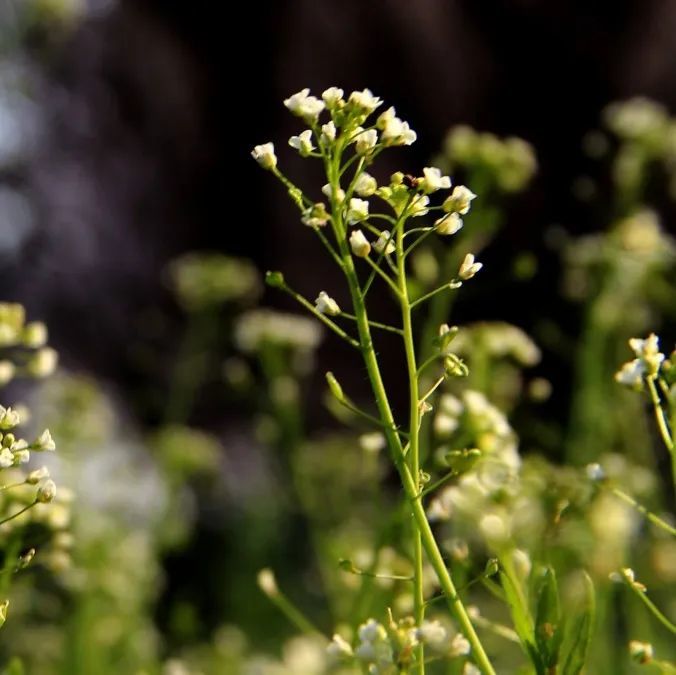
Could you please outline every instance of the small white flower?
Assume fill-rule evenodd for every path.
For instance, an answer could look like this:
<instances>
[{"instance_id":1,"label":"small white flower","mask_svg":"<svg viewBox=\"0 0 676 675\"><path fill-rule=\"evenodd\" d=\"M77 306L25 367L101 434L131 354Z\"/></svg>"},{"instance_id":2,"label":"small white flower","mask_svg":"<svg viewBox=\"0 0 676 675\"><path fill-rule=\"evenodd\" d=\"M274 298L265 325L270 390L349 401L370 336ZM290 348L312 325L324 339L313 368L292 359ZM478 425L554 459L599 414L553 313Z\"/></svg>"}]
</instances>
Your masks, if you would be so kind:
<instances>
[{"instance_id":1,"label":"small white flower","mask_svg":"<svg viewBox=\"0 0 676 675\"><path fill-rule=\"evenodd\" d=\"M418 195L412 202L408 208L408 213L410 217L419 217L427 214L429 210L429 197L426 195Z\"/></svg>"},{"instance_id":2,"label":"small white flower","mask_svg":"<svg viewBox=\"0 0 676 675\"><path fill-rule=\"evenodd\" d=\"M27 365L27 369L30 374L36 377L43 378L52 374L56 368L58 361L58 354L53 348L45 347L38 350L29 361Z\"/></svg>"},{"instance_id":3,"label":"small white flower","mask_svg":"<svg viewBox=\"0 0 676 675\"><path fill-rule=\"evenodd\" d=\"M301 217L301 222L309 227L324 227L330 219L330 216L323 203L319 202L310 207L304 211Z\"/></svg>"},{"instance_id":4,"label":"small white flower","mask_svg":"<svg viewBox=\"0 0 676 675\"><path fill-rule=\"evenodd\" d=\"M44 466L29 473L25 480L26 483L30 485L35 485L43 480L48 479L50 475L49 470L46 466Z\"/></svg>"},{"instance_id":5,"label":"small white flower","mask_svg":"<svg viewBox=\"0 0 676 675\"><path fill-rule=\"evenodd\" d=\"M257 576L257 583L260 589L268 596L275 596L278 592L277 582L273 571L269 568L265 568L260 570Z\"/></svg>"},{"instance_id":6,"label":"small white flower","mask_svg":"<svg viewBox=\"0 0 676 675\"><path fill-rule=\"evenodd\" d=\"M646 367L648 375L655 375L658 371L662 362L664 361L665 355L659 351L659 339L653 332L646 339L630 338L629 343L630 347L634 350L636 357L642 360Z\"/></svg>"},{"instance_id":7,"label":"small white flower","mask_svg":"<svg viewBox=\"0 0 676 675\"><path fill-rule=\"evenodd\" d=\"M42 483L39 487L36 496L36 500L40 503L48 503L53 501L56 495L56 486L53 480L49 479Z\"/></svg>"},{"instance_id":8,"label":"small white flower","mask_svg":"<svg viewBox=\"0 0 676 675\"><path fill-rule=\"evenodd\" d=\"M417 638L423 643L436 646L440 645L446 641L448 637L448 634L445 628L437 621L426 621L428 620L422 622L416 633Z\"/></svg>"},{"instance_id":9,"label":"small white flower","mask_svg":"<svg viewBox=\"0 0 676 675\"><path fill-rule=\"evenodd\" d=\"M378 186L376 180L371 175L366 172L363 172L356 181L354 189L355 193L362 197L368 197L373 195L376 191Z\"/></svg>"},{"instance_id":10,"label":"small white flower","mask_svg":"<svg viewBox=\"0 0 676 675\"><path fill-rule=\"evenodd\" d=\"M361 133L356 137L355 148L358 155L366 155L371 152L378 142L377 130L371 129Z\"/></svg>"},{"instance_id":11,"label":"small white flower","mask_svg":"<svg viewBox=\"0 0 676 675\"><path fill-rule=\"evenodd\" d=\"M481 670L473 664L466 662L464 666L462 675L481 675Z\"/></svg>"},{"instance_id":12,"label":"small white flower","mask_svg":"<svg viewBox=\"0 0 676 675\"><path fill-rule=\"evenodd\" d=\"M332 186L328 183L321 188L322 193L330 200L332 196ZM337 203L342 203L345 198L345 191L339 188L336 193L336 199Z\"/></svg>"},{"instance_id":13,"label":"small white flower","mask_svg":"<svg viewBox=\"0 0 676 675\"><path fill-rule=\"evenodd\" d=\"M299 154L304 157L309 155L314 150L314 146L312 140L312 132L309 128L297 136L292 136L287 143L294 149L298 150Z\"/></svg>"},{"instance_id":14,"label":"small white flower","mask_svg":"<svg viewBox=\"0 0 676 675\"><path fill-rule=\"evenodd\" d=\"M442 176L440 169L435 167L425 167L423 170L423 177L420 181L419 187L426 193L432 193L441 189L449 189L451 186L451 179L447 176Z\"/></svg>"},{"instance_id":15,"label":"small white flower","mask_svg":"<svg viewBox=\"0 0 676 675\"><path fill-rule=\"evenodd\" d=\"M14 463L14 456L12 452L7 448L3 448L0 452L0 468L7 468L11 467Z\"/></svg>"},{"instance_id":16,"label":"small white flower","mask_svg":"<svg viewBox=\"0 0 676 675\"><path fill-rule=\"evenodd\" d=\"M359 438L359 443L362 450L374 454L380 451L386 447L386 440L384 436L381 432L372 432L370 433L362 434Z\"/></svg>"},{"instance_id":17,"label":"small white flower","mask_svg":"<svg viewBox=\"0 0 676 675\"><path fill-rule=\"evenodd\" d=\"M490 542L497 545L504 543L509 539L510 533L509 525L504 518L496 514L488 514L483 516L479 522L479 529L485 538Z\"/></svg>"},{"instance_id":18,"label":"small white flower","mask_svg":"<svg viewBox=\"0 0 676 675\"><path fill-rule=\"evenodd\" d=\"M340 314L341 311L339 306L335 300L328 295L325 291L321 291L315 302L317 311L322 314L326 314L334 316Z\"/></svg>"},{"instance_id":19,"label":"small white flower","mask_svg":"<svg viewBox=\"0 0 676 675\"><path fill-rule=\"evenodd\" d=\"M4 386L12 380L15 374L16 370L15 364L8 360L0 360L0 386Z\"/></svg>"},{"instance_id":20,"label":"small white flower","mask_svg":"<svg viewBox=\"0 0 676 675\"><path fill-rule=\"evenodd\" d=\"M349 241L352 251L355 256L365 258L370 254L371 246L361 230L354 230L350 236Z\"/></svg>"},{"instance_id":21,"label":"small white flower","mask_svg":"<svg viewBox=\"0 0 676 675\"><path fill-rule=\"evenodd\" d=\"M471 645L465 636L461 633L457 633L454 637L451 642L449 655L454 657L457 656L465 656L469 654L471 649Z\"/></svg>"},{"instance_id":22,"label":"small white flower","mask_svg":"<svg viewBox=\"0 0 676 675\"><path fill-rule=\"evenodd\" d=\"M57 448L49 430L50 429L45 429L35 442L31 446L33 450L40 451L53 451Z\"/></svg>"},{"instance_id":23,"label":"small white flower","mask_svg":"<svg viewBox=\"0 0 676 675\"><path fill-rule=\"evenodd\" d=\"M397 119L396 115L396 111L394 107L390 107L379 115L377 119L376 124L377 128L383 130L387 127L388 123L395 119Z\"/></svg>"},{"instance_id":24,"label":"small white flower","mask_svg":"<svg viewBox=\"0 0 676 675\"><path fill-rule=\"evenodd\" d=\"M458 213L464 215L468 213L471 205L471 201L475 199L476 195L464 185L458 185L453 190L450 196L444 201L443 206L444 211Z\"/></svg>"},{"instance_id":25,"label":"small white flower","mask_svg":"<svg viewBox=\"0 0 676 675\"><path fill-rule=\"evenodd\" d=\"M4 407L0 406L0 429L4 430L8 430L14 428L20 424L20 416L18 412L9 407L5 409Z\"/></svg>"},{"instance_id":26,"label":"small white flower","mask_svg":"<svg viewBox=\"0 0 676 675\"><path fill-rule=\"evenodd\" d=\"M277 166L277 158L274 151L274 144L270 142L264 144L255 146L250 155L264 168L270 170Z\"/></svg>"},{"instance_id":27,"label":"small white flower","mask_svg":"<svg viewBox=\"0 0 676 675\"><path fill-rule=\"evenodd\" d=\"M321 129L322 133L321 138L324 143L327 144L334 141L336 137L336 129L335 125L332 120L322 126Z\"/></svg>"},{"instance_id":28,"label":"small white flower","mask_svg":"<svg viewBox=\"0 0 676 675\"><path fill-rule=\"evenodd\" d=\"M604 480L606 477L605 471L601 465L597 463L591 463L586 466L585 472L589 480L596 482Z\"/></svg>"},{"instance_id":29,"label":"small white flower","mask_svg":"<svg viewBox=\"0 0 676 675\"><path fill-rule=\"evenodd\" d=\"M643 382L643 378L646 374L646 368L643 360L637 358L629 362L625 363L617 373L615 373L614 379L620 384L637 389L641 387Z\"/></svg>"},{"instance_id":30,"label":"small white flower","mask_svg":"<svg viewBox=\"0 0 676 675\"><path fill-rule=\"evenodd\" d=\"M14 464L16 465L28 463L30 460L30 451L26 449L21 449L13 451L14 457Z\"/></svg>"},{"instance_id":31,"label":"small white flower","mask_svg":"<svg viewBox=\"0 0 676 675\"><path fill-rule=\"evenodd\" d=\"M368 115L381 105L381 99L373 95L369 89L365 89L361 91L355 91L351 93L348 102L356 109L360 112Z\"/></svg>"},{"instance_id":32,"label":"small white flower","mask_svg":"<svg viewBox=\"0 0 676 675\"><path fill-rule=\"evenodd\" d=\"M452 235L458 232L463 227L463 222L458 213L452 212L435 221L435 227L438 234L443 235Z\"/></svg>"},{"instance_id":33,"label":"small white flower","mask_svg":"<svg viewBox=\"0 0 676 675\"><path fill-rule=\"evenodd\" d=\"M328 108L332 108L338 105L341 101L344 93L343 89L335 87L331 87L322 92L322 98Z\"/></svg>"},{"instance_id":34,"label":"small white flower","mask_svg":"<svg viewBox=\"0 0 676 675\"><path fill-rule=\"evenodd\" d=\"M411 145L417 138L416 132L409 128L409 124L396 117L386 117L383 121L383 126L381 135L381 139L384 145L388 146L407 145Z\"/></svg>"},{"instance_id":35,"label":"small white flower","mask_svg":"<svg viewBox=\"0 0 676 675\"><path fill-rule=\"evenodd\" d=\"M23 342L25 346L32 348L37 348L42 347L47 343L48 333L46 325L42 322L37 321L26 324L23 333ZM269 145L274 157L274 149L271 143L262 146L255 146L258 148L262 148L266 149Z\"/></svg>"},{"instance_id":36,"label":"small white flower","mask_svg":"<svg viewBox=\"0 0 676 675\"><path fill-rule=\"evenodd\" d=\"M463 280L469 280L483 267L482 263L476 262L472 253L468 253L465 257L459 269L458 276Z\"/></svg>"},{"instance_id":37,"label":"small white flower","mask_svg":"<svg viewBox=\"0 0 676 675\"><path fill-rule=\"evenodd\" d=\"M310 89L306 88L284 100L284 105L295 115L301 117L307 121L314 121L325 108L324 102L309 94Z\"/></svg>"},{"instance_id":38,"label":"small white flower","mask_svg":"<svg viewBox=\"0 0 676 675\"><path fill-rule=\"evenodd\" d=\"M396 249L395 244L388 230L383 230L380 235L377 241L373 244L373 248L380 254L384 252L386 254L392 254Z\"/></svg>"},{"instance_id":39,"label":"small white flower","mask_svg":"<svg viewBox=\"0 0 676 675\"><path fill-rule=\"evenodd\" d=\"M353 654L353 650L349 643L337 634L334 635L326 650L329 657L335 660L350 658Z\"/></svg>"},{"instance_id":40,"label":"small white flower","mask_svg":"<svg viewBox=\"0 0 676 675\"><path fill-rule=\"evenodd\" d=\"M350 225L355 224L368 218L369 212L369 205L368 201L363 200L356 198L350 198L349 207L346 214L347 222Z\"/></svg>"},{"instance_id":41,"label":"small white flower","mask_svg":"<svg viewBox=\"0 0 676 675\"><path fill-rule=\"evenodd\" d=\"M387 639L387 633L384 627L374 619L371 618L359 627L358 634L360 641L365 642L371 642L371 643Z\"/></svg>"},{"instance_id":42,"label":"small white flower","mask_svg":"<svg viewBox=\"0 0 676 675\"><path fill-rule=\"evenodd\" d=\"M635 640L631 640L628 645L630 656L635 662L642 664L648 663L653 660L654 653L652 644Z\"/></svg>"}]
</instances>

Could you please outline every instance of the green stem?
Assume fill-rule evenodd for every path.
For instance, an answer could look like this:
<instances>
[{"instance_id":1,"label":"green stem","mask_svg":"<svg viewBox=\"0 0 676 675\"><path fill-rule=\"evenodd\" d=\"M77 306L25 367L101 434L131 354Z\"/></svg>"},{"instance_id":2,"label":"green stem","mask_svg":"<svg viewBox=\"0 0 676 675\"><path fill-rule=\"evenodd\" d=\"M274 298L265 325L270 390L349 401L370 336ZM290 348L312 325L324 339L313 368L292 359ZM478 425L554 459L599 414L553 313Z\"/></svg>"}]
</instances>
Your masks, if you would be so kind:
<instances>
[{"instance_id":1,"label":"green stem","mask_svg":"<svg viewBox=\"0 0 676 675\"><path fill-rule=\"evenodd\" d=\"M36 505L39 501L35 501L30 504L26 506L10 516L0 521L0 526L16 518L24 513Z\"/></svg>"},{"instance_id":2,"label":"green stem","mask_svg":"<svg viewBox=\"0 0 676 675\"><path fill-rule=\"evenodd\" d=\"M412 475L406 463L400 438L395 432L396 424L382 378L371 334L366 307L350 250L344 236L337 238L343 260L343 268L349 286L358 328L362 354L380 415L385 424L385 432L393 460L400 476L407 499L410 501L414 520L420 534L421 544L438 578L441 587L447 598L449 608L472 647L474 662L485 675L495 675L495 672L471 621L463 603L459 596L432 531L419 496L418 478ZM329 180L336 190L339 180L340 154L338 153L328 167ZM337 235L346 231L339 217L335 227ZM414 370L410 375L417 376Z\"/></svg>"},{"instance_id":3,"label":"green stem","mask_svg":"<svg viewBox=\"0 0 676 675\"><path fill-rule=\"evenodd\" d=\"M404 335L402 329L375 321L369 320L369 325L372 327L381 329L386 331L393 332L400 335ZM345 312L341 312L340 316L356 321L357 317L351 314Z\"/></svg>"},{"instance_id":4,"label":"green stem","mask_svg":"<svg viewBox=\"0 0 676 675\"><path fill-rule=\"evenodd\" d=\"M663 441L670 455L672 470L672 480L676 486L676 449L662 405L655 384L655 376L650 376L645 379L647 381L656 420Z\"/></svg>"},{"instance_id":5,"label":"green stem","mask_svg":"<svg viewBox=\"0 0 676 675\"><path fill-rule=\"evenodd\" d=\"M630 589L646 606L656 619L666 627L672 633L676 634L676 627L647 596L644 590L635 586L637 585L629 580L625 579L625 583Z\"/></svg>"},{"instance_id":6,"label":"green stem","mask_svg":"<svg viewBox=\"0 0 676 675\"><path fill-rule=\"evenodd\" d=\"M660 518L634 499L634 498L618 488L612 487L610 489L613 494L634 508L643 515L652 523L658 527L659 527L673 536L676 536L676 529L668 523Z\"/></svg>"},{"instance_id":7,"label":"green stem","mask_svg":"<svg viewBox=\"0 0 676 675\"><path fill-rule=\"evenodd\" d=\"M415 308L418 305L428 300L439 293L448 290L456 290L459 286L457 285L461 282L452 281L446 283L426 294L422 296L410 304L411 309Z\"/></svg>"}]
</instances>

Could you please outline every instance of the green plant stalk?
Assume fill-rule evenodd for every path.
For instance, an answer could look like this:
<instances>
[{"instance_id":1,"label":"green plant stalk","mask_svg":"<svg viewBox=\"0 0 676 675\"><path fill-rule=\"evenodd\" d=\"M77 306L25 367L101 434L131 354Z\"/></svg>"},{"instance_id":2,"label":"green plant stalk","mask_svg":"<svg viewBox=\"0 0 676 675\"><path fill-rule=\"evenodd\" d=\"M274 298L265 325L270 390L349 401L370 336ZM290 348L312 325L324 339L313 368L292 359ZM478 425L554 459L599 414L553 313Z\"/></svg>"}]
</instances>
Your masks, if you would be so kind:
<instances>
[{"instance_id":1,"label":"green plant stalk","mask_svg":"<svg viewBox=\"0 0 676 675\"><path fill-rule=\"evenodd\" d=\"M646 378L654 411L656 421L663 441L670 455L672 470L672 480L676 486L676 446L672 437L668 424L655 384L655 376L651 376Z\"/></svg>"},{"instance_id":2,"label":"green plant stalk","mask_svg":"<svg viewBox=\"0 0 676 675\"><path fill-rule=\"evenodd\" d=\"M420 419L420 395L411 312L412 306L409 300L406 279L402 224L396 231L397 269L398 283L400 291L400 302L409 388L409 444L408 463L410 471L420 490L419 483L420 466L419 443ZM419 529L413 526L414 568L414 616L417 627L421 625L424 619L425 603L423 588L423 557L421 535ZM419 675L424 675L425 668L424 649L422 642L416 648Z\"/></svg>"},{"instance_id":3,"label":"green plant stalk","mask_svg":"<svg viewBox=\"0 0 676 675\"><path fill-rule=\"evenodd\" d=\"M610 490L613 494L634 508L653 524L667 532L673 536L676 536L676 528L675 528L645 507L628 494L616 487L611 487Z\"/></svg>"},{"instance_id":4,"label":"green plant stalk","mask_svg":"<svg viewBox=\"0 0 676 675\"><path fill-rule=\"evenodd\" d=\"M331 197L333 214L332 225L339 247L342 260L342 268L347 280L356 318L362 354L379 412L385 424L385 434L407 498L411 503L415 524L419 531L422 545L438 578L441 587L448 600L449 608L471 645L475 663L485 675L495 675L495 671L476 632L464 605L458 594L426 516L420 497L417 478L413 477L405 460L400 439L394 430L396 425L383 382L371 334L368 316L351 253L346 238L346 228L340 210ZM330 162L327 161L327 173L335 195L339 189L340 163L341 152L337 152Z\"/></svg>"}]
</instances>

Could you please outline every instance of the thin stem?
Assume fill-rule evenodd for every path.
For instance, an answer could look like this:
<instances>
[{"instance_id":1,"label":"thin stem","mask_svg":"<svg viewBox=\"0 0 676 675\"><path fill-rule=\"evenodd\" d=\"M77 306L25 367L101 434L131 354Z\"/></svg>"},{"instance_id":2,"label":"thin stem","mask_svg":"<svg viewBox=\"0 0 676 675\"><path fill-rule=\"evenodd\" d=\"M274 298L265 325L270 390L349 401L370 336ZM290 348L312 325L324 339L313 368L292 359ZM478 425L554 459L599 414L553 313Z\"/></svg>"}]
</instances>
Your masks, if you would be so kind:
<instances>
[{"instance_id":1,"label":"thin stem","mask_svg":"<svg viewBox=\"0 0 676 675\"><path fill-rule=\"evenodd\" d=\"M667 628L672 633L676 634L676 625L672 623L650 599L645 592L645 587L640 588L633 582L625 578L625 583L634 593L648 608L655 618Z\"/></svg>"},{"instance_id":2,"label":"thin stem","mask_svg":"<svg viewBox=\"0 0 676 675\"><path fill-rule=\"evenodd\" d=\"M643 515L652 523L664 530L673 536L676 536L676 529L668 523L650 511L628 494L616 487L609 488L613 494L634 508Z\"/></svg>"},{"instance_id":3,"label":"thin stem","mask_svg":"<svg viewBox=\"0 0 676 675\"><path fill-rule=\"evenodd\" d=\"M437 380L427 392L427 393L423 395L420 399L421 402L424 401L432 395L440 385L444 382L445 378L444 375Z\"/></svg>"},{"instance_id":4,"label":"thin stem","mask_svg":"<svg viewBox=\"0 0 676 675\"><path fill-rule=\"evenodd\" d=\"M455 587L418 496L418 478L412 475L406 462L400 438L394 430L396 425L384 384L370 331L367 312L362 291L347 243L344 238L339 240L340 251L343 258L343 268L349 286L355 312L363 357L381 419L386 423L385 432L392 457L400 477L406 496L410 503L416 525L420 533L422 546L438 578L441 588L446 596L450 611L458 623L461 630L471 644L473 660L484 675L495 675L495 671L487 655ZM339 179L340 155L338 151L327 171L331 185L337 186ZM339 231L344 230L339 222L334 225Z\"/></svg>"},{"instance_id":5,"label":"thin stem","mask_svg":"<svg viewBox=\"0 0 676 675\"><path fill-rule=\"evenodd\" d=\"M452 470L426 488L420 493L419 498L422 499L429 494L433 492L452 478L457 476L458 474L456 470Z\"/></svg>"},{"instance_id":6,"label":"thin stem","mask_svg":"<svg viewBox=\"0 0 676 675\"><path fill-rule=\"evenodd\" d=\"M453 281L444 284L437 288L422 296L411 303L411 309L415 308L418 305L428 300L437 294L446 290L456 290L461 282Z\"/></svg>"},{"instance_id":7,"label":"thin stem","mask_svg":"<svg viewBox=\"0 0 676 675\"><path fill-rule=\"evenodd\" d=\"M413 252L417 246L426 240L435 229L436 228L421 228L426 231L418 237L404 252L403 255L406 258Z\"/></svg>"},{"instance_id":8,"label":"thin stem","mask_svg":"<svg viewBox=\"0 0 676 675\"><path fill-rule=\"evenodd\" d=\"M18 511L10 516L0 521L0 526L16 518L24 513L36 505L39 502L36 500Z\"/></svg>"},{"instance_id":9,"label":"thin stem","mask_svg":"<svg viewBox=\"0 0 676 675\"><path fill-rule=\"evenodd\" d=\"M424 361L419 367L416 374L419 377L429 365L445 356L445 354L439 353L435 353Z\"/></svg>"},{"instance_id":10,"label":"thin stem","mask_svg":"<svg viewBox=\"0 0 676 675\"><path fill-rule=\"evenodd\" d=\"M372 327L381 329L386 331L393 332L400 335L404 335L402 329L375 321L369 320L368 324ZM357 321L357 317L351 314L345 312L341 312L340 316L356 321Z\"/></svg>"},{"instance_id":11,"label":"thin stem","mask_svg":"<svg viewBox=\"0 0 676 675\"><path fill-rule=\"evenodd\" d=\"M396 296L399 297L401 296L401 292L399 288L394 282L370 257L367 256L364 258L373 269L373 271L379 275L390 287Z\"/></svg>"},{"instance_id":12,"label":"thin stem","mask_svg":"<svg viewBox=\"0 0 676 675\"><path fill-rule=\"evenodd\" d=\"M275 593L271 594L266 594L270 600L287 618L295 626L303 633L318 635L325 638L326 636L283 594L277 589Z\"/></svg>"},{"instance_id":13,"label":"thin stem","mask_svg":"<svg viewBox=\"0 0 676 675\"><path fill-rule=\"evenodd\" d=\"M303 306L311 313L340 337L346 341L352 346L358 349L360 348L360 343L349 335L334 322L325 315L318 311L314 305L301 295L285 284L279 287L292 297Z\"/></svg>"},{"instance_id":14,"label":"thin stem","mask_svg":"<svg viewBox=\"0 0 676 675\"><path fill-rule=\"evenodd\" d=\"M655 376L650 376L646 378L651 398L653 404L654 412L657 424L664 443L669 452L672 466L672 480L676 486L676 449L662 405L655 384Z\"/></svg>"},{"instance_id":15,"label":"thin stem","mask_svg":"<svg viewBox=\"0 0 676 675\"><path fill-rule=\"evenodd\" d=\"M322 242L323 244L339 267L342 267L342 261L332 245L323 233L320 228L313 228Z\"/></svg>"}]
</instances>

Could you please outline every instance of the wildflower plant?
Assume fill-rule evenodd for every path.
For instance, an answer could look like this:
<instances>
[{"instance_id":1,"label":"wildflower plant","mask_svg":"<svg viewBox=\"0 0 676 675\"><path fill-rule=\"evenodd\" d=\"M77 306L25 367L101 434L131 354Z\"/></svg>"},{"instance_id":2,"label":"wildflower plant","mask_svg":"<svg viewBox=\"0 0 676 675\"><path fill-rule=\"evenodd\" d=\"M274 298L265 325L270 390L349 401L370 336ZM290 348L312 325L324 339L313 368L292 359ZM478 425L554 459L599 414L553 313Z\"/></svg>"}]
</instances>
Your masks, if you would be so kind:
<instances>
[{"instance_id":1,"label":"wildflower plant","mask_svg":"<svg viewBox=\"0 0 676 675\"><path fill-rule=\"evenodd\" d=\"M377 114L383 103L367 89L345 96L343 91L332 86L317 99L307 88L287 99L283 104L309 127L289 140L289 145L301 155L321 162L327 179L320 196L303 192L280 168L273 143L256 146L251 156L280 180L299 209L301 222L312 230L345 279L347 294L333 298L326 289L318 289L314 303L295 291L280 271L267 272L266 283L289 294L325 325L359 353L368 374L376 406L376 414L361 409L350 399L333 373L327 373L328 388L338 403L376 426L385 437L389 453L401 481L412 526L410 546L413 560L413 616L406 640L394 648L387 629L376 623L367 640L368 624L359 629L359 642L351 645L342 638L334 638L330 651L345 658L361 658L369 673L425 672L425 646L438 637L425 618L428 599L425 594L424 569L428 561L460 631L455 655L468 655L465 672L495 673L493 666L445 561L427 515L428 498L444 480L429 484L427 449L420 435L424 416L432 410L436 393L445 381L468 376L467 364L451 349L458 330L445 324L437 325L435 338L421 350L430 355L420 360L415 316L425 304L437 297L454 293L483 268L470 251L465 251L455 274L428 292L416 294L411 273L411 254L429 237L449 238L459 232L476 196L467 186L452 185L451 178L435 167L425 167L420 176L395 172L386 183L380 185L370 171L381 153L392 147L412 145L417 135L392 107ZM401 337L408 393L408 410L404 420L395 416L376 347L377 333L393 333ZM379 321L371 295L375 282L382 284L399 310L400 322L394 325ZM526 651L543 651L532 659L544 674L545 663L553 660L550 643L524 644ZM528 611L507 577L503 581L521 606L522 629L518 637L528 642ZM467 457L452 457L456 464L470 467L482 451L466 449ZM574 645L568 659L580 660ZM481 395L468 392L467 405ZM450 477L460 473L453 468ZM565 672L580 672L572 667Z\"/></svg>"}]
</instances>

